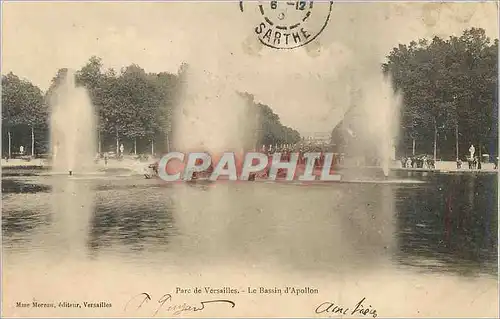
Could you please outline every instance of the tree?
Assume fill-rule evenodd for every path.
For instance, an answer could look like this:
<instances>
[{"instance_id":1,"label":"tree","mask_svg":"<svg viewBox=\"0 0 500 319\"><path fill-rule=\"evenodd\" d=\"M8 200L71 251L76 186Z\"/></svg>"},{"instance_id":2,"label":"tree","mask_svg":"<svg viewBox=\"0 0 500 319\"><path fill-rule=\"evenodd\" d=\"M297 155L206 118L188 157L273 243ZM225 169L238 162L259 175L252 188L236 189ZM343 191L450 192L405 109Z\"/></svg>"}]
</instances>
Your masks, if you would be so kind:
<instances>
[{"instance_id":1,"label":"tree","mask_svg":"<svg viewBox=\"0 0 500 319\"><path fill-rule=\"evenodd\" d=\"M147 74L140 66L134 64L123 68L118 75L112 68L103 73L100 58L92 57L84 67L77 72L78 81L84 85L89 90L93 103L99 111L99 130L105 141L113 137L118 152L121 139L133 141L134 154L139 148L143 148L146 144L150 144L153 152L153 140L167 139L167 150L168 148L168 137L172 131L172 110L176 101L178 86L178 76L164 72Z\"/></svg>"},{"instance_id":2,"label":"tree","mask_svg":"<svg viewBox=\"0 0 500 319\"><path fill-rule=\"evenodd\" d=\"M134 154L150 145L153 154L155 145L165 141L163 151L169 151L173 133L175 107L179 105L188 76L189 66L185 63L181 65L177 74L171 74L166 72L154 73L147 73L139 66L134 64L123 68L118 72L112 69L103 71L101 59L97 57L91 57L87 63L75 73L75 84L86 88L98 114L99 151L101 151L101 142L108 146L115 144L117 153L121 142L133 141ZM253 114L259 114L259 121L262 128L260 138L263 142L271 144L286 143L295 143L301 138L298 132L281 124L278 116L273 112L269 106L255 103L252 98L248 110ZM59 69L46 95L47 102L52 99L54 90L58 88L68 73L68 69Z\"/></svg>"},{"instance_id":3,"label":"tree","mask_svg":"<svg viewBox=\"0 0 500 319\"><path fill-rule=\"evenodd\" d=\"M40 89L27 80L23 80L11 72L6 75L2 76L2 104L3 108L2 117L2 126L6 129L8 138L8 156L11 157L12 152L11 148L12 144L12 129L21 127L20 138L16 140L21 143L28 127L31 132L31 155L35 156L35 128L45 126L47 122L47 117L48 113L47 106L44 102L43 95Z\"/></svg>"},{"instance_id":4,"label":"tree","mask_svg":"<svg viewBox=\"0 0 500 319\"><path fill-rule=\"evenodd\" d=\"M87 63L87 64L82 67L79 71L77 71L75 75L77 84L84 85L90 91L92 96L97 95L99 87L100 87L103 76L102 69L102 61L100 57L92 56Z\"/></svg>"},{"instance_id":5,"label":"tree","mask_svg":"<svg viewBox=\"0 0 500 319\"><path fill-rule=\"evenodd\" d=\"M472 143L482 145L486 142L493 146L489 149L490 154L496 153L496 143L492 142L498 140L496 104L498 41L491 42L483 29L474 28L467 30L459 37L451 36L447 41L435 36L431 41L425 40L413 41L406 45L401 44L387 55L387 62L382 65L383 71L392 77L394 88L403 92L403 106L401 112L401 124L403 131L402 145L408 145L409 139L418 140L422 143L421 149L427 152L432 148L435 156L437 152L438 137L442 156L449 157L460 157L459 149L468 148L467 144Z\"/></svg>"},{"instance_id":6,"label":"tree","mask_svg":"<svg viewBox=\"0 0 500 319\"><path fill-rule=\"evenodd\" d=\"M161 101L159 110L157 115L158 131L158 138L165 137L166 149L169 152L171 145L171 136L173 132L174 111L179 102L181 85L179 76L165 72L161 72L157 74L149 74L150 81L156 85L157 92L159 95Z\"/></svg>"},{"instance_id":7,"label":"tree","mask_svg":"<svg viewBox=\"0 0 500 319\"><path fill-rule=\"evenodd\" d=\"M155 133L162 129L159 123L160 110L163 101L163 97L160 92L161 87L157 86L147 75L143 69L136 65L132 65L125 68L118 80L119 85L122 91L122 110L124 113L121 117L121 121L123 129L122 135L134 140L134 152L137 153L137 138L146 138L152 142L154 141Z\"/></svg>"},{"instance_id":8,"label":"tree","mask_svg":"<svg viewBox=\"0 0 500 319\"><path fill-rule=\"evenodd\" d=\"M272 109L267 105L255 102L254 96L248 93L238 93L245 100L249 107L249 114L253 114L248 119L250 122L255 117L257 121L256 134L255 138L256 142L255 149L262 145L290 144L294 144L300 141L300 134L295 130L289 127L285 126L281 123L278 115L274 113Z\"/></svg>"},{"instance_id":9,"label":"tree","mask_svg":"<svg viewBox=\"0 0 500 319\"><path fill-rule=\"evenodd\" d=\"M98 120L97 122L98 144L98 151L100 154L102 147L102 135L107 131L103 124L102 118L106 116L104 114L105 110L106 92L107 85L106 81L114 77L114 70L109 70L105 75L102 71L103 66L101 58L94 56L92 56L86 64L79 70L75 74L75 81L77 85L85 87L88 91L93 104L96 110Z\"/></svg>"}]
</instances>

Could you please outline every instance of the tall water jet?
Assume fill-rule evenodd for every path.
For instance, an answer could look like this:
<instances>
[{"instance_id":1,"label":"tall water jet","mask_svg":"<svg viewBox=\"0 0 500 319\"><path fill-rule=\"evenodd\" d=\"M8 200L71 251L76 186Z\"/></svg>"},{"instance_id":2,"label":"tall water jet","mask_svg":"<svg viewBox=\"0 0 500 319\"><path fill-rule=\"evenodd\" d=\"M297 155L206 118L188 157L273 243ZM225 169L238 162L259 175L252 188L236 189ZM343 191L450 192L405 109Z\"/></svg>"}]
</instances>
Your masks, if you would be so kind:
<instances>
[{"instance_id":1,"label":"tall water jet","mask_svg":"<svg viewBox=\"0 0 500 319\"><path fill-rule=\"evenodd\" d=\"M50 100L51 112L50 125L52 156L52 171L56 173L69 174L79 174L93 171L93 162L96 151L96 119L93 106L86 89L76 85L74 72L66 71L58 74L55 91L51 92ZM54 225L58 234L63 237L61 249L62 253L61 258L68 257L85 257L84 245L87 237L89 217L94 205L91 185L87 182L82 182L66 178L53 180L52 196Z\"/></svg>"},{"instance_id":2,"label":"tall water jet","mask_svg":"<svg viewBox=\"0 0 500 319\"><path fill-rule=\"evenodd\" d=\"M92 170L93 160L96 153L96 121L94 109L87 91L84 87L76 86L74 73L69 71L61 75L61 81L51 96L51 123L51 127L52 168L53 172L62 173L84 173Z\"/></svg>"},{"instance_id":3,"label":"tall water jet","mask_svg":"<svg viewBox=\"0 0 500 319\"><path fill-rule=\"evenodd\" d=\"M385 176L388 176L391 163L395 160L395 143L397 139L399 124L399 113L401 102L401 95L395 92L392 86L391 79L388 77L380 76L374 80L368 88L365 96L362 105L366 113L366 124L367 132L372 144L376 146L375 153L379 164L382 168Z\"/></svg>"},{"instance_id":4,"label":"tall water jet","mask_svg":"<svg viewBox=\"0 0 500 319\"><path fill-rule=\"evenodd\" d=\"M212 72L206 70L212 65L205 62L192 61L189 66L185 65L180 71L180 76L182 84L182 93L177 110L175 125L175 150L183 152L210 152L214 163L222 152L232 152L237 154L255 145L254 134L248 134L255 132L256 116L252 114L248 100L236 91L227 77L223 76L223 71L216 67L212 67ZM176 189L174 200L175 206L173 212L176 223L187 235L180 238L181 242L178 246L183 248L183 254L189 254L191 250L196 252L196 260L200 258L199 249L210 252L209 255L202 254L202 258L210 256L207 261L211 261L219 255L226 253L228 249L221 249L220 243L229 241L230 230L229 226L235 206L241 205L241 201L233 198L230 184L222 183L208 192L200 191L201 189L181 186ZM214 242L220 246L215 247Z\"/></svg>"},{"instance_id":5,"label":"tall water jet","mask_svg":"<svg viewBox=\"0 0 500 319\"><path fill-rule=\"evenodd\" d=\"M178 110L175 129L176 133L175 148L184 151L204 151L213 154L218 154L229 151L240 152L249 147L253 142L248 140L248 131L255 128L250 126L256 122L247 118L249 105L245 99L230 85L230 81L216 72L218 71L209 72L205 67L195 64L184 65L181 71L182 87L182 94Z\"/></svg>"},{"instance_id":6,"label":"tall water jet","mask_svg":"<svg viewBox=\"0 0 500 319\"><path fill-rule=\"evenodd\" d=\"M351 142L347 143L345 151L348 156L360 158L364 157L364 165L369 166L377 165L381 167L385 176L388 176L391 164L395 159L395 144L398 140L399 126L400 125L399 118L400 107L402 99L400 94L395 92L392 86L391 79L382 75L380 72L376 75L365 79L361 87L356 93L351 109L346 114L343 123L351 137Z\"/></svg>"}]
</instances>

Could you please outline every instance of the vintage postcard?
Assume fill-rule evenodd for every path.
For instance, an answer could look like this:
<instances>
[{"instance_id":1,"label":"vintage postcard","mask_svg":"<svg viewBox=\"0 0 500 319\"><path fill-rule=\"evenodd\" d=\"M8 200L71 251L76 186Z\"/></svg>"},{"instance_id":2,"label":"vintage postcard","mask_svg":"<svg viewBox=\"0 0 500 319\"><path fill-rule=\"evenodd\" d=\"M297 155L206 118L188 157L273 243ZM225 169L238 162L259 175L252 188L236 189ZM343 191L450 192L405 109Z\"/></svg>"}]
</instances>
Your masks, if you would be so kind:
<instances>
[{"instance_id":1,"label":"vintage postcard","mask_svg":"<svg viewBox=\"0 0 500 319\"><path fill-rule=\"evenodd\" d=\"M8 318L40 317L279 318L498 317L498 74L499 2L257 1L100 1L3 1L1 45L2 101L2 249L1 316Z\"/></svg>"}]
</instances>

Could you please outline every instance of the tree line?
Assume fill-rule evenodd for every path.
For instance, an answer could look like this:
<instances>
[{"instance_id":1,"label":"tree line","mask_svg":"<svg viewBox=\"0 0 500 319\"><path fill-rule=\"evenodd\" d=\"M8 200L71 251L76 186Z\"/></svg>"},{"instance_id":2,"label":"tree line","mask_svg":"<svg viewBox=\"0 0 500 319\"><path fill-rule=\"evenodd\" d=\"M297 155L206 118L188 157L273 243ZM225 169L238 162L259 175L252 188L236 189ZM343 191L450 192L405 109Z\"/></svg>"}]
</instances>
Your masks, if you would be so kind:
<instances>
[{"instance_id":1,"label":"tree line","mask_svg":"<svg viewBox=\"0 0 500 319\"><path fill-rule=\"evenodd\" d=\"M133 64L118 71L114 69L104 70L101 58L93 56L82 68L75 73L75 84L86 88L97 115L98 152L117 151L120 144L124 144L126 153L162 153L170 150L174 137L175 109L180 103L184 73L188 65L182 64L176 75L166 72L148 73L138 65ZM62 68L57 71L48 90L44 92L29 81L21 78L12 73L2 76L2 129L3 145L9 145L3 148L3 157L8 157L22 145L28 154L36 155L49 152L50 105L53 100L54 93L63 82L68 74L68 69ZM297 131L282 124L277 114L267 105L255 102L252 94L246 93L239 93L251 111L258 114L255 138L255 147L272 144L295 143L300 140L300 135Z\"/></svg>"},{"instance_id":2,"label":"tree line","mask_svg":"<svg viewBox=\"0 0 500 319\"><path fill-rule=\"evenodd\" d=\"M498 39L490 40L483 29L471 28L459 36L450 36L447 40L436 36L432 40L422 39L395 47L388 54L386 63L382 64L382 71L392 79L394 90L403 94L400 118L401 125L397 150L399 156L431 154L438 158L447 159L463 158L471 144L475 144L476 152L498 155ZM166 152L172 144L175 121L174 112L180 101L184 75L187 65L183 64L175 75L167 72L148 73L138 65L133 64L118 71L113 69L104 70L101 59L94 56L76 73L76 84L86 88L98 115L99 151L116 151L118 144L124 143L127 152L139 153L152 152ZM30 82L11 73L2 76L2 131L4 156L16 151L22 144L28 153L38 154L49 152L49 122L51 97L68 73L68 69L60 69L56 73L48 90L44 92ZM294 144L300 140L299 133L281 123L278 115L267 105L256 102L250 93L239 93L257 116L251 116L247 121L256 118L258 122L255 131L256 148L265 145Z\"/></svg>"},{"instance_id":3,"label":"tree line","mask_svg":"<svg viewBox=\"0 0 500 319\"><path fill-rule=\"evenodd\" d=\"M459 158L463 160L471 144L475 146L476 154L498 155L498 39L492 41L486 34L484 29L472 28L464 31L461 36L451 36L447 39L435 37L431 40L422 39L394 47L387 57L387 62L382 65L383 73L391 76L394 89L402 93L403 97L401 112L401 128L398 152L401 157L421 154L431 154L435 157L449 160Z\"/></svg>"}]
</instances>

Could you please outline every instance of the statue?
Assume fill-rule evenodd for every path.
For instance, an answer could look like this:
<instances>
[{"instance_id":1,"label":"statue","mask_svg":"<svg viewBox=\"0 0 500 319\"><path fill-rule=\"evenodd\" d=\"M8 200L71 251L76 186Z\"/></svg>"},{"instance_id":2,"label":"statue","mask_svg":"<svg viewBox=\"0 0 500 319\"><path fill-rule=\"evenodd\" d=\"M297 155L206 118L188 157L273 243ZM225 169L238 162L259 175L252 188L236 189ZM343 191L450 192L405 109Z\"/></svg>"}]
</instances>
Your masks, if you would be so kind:
<instances>
[{"instance_id":1,"label":"statue","mask_svg":"<svg viewBox=\"0 0 500 319\"><path fill-rule=\"evenodd\" d=\"M470 159L472 159L474 158L475 149L473 145L471 143L470 149L469 147Z\"/></svg>"}]
</instances>

